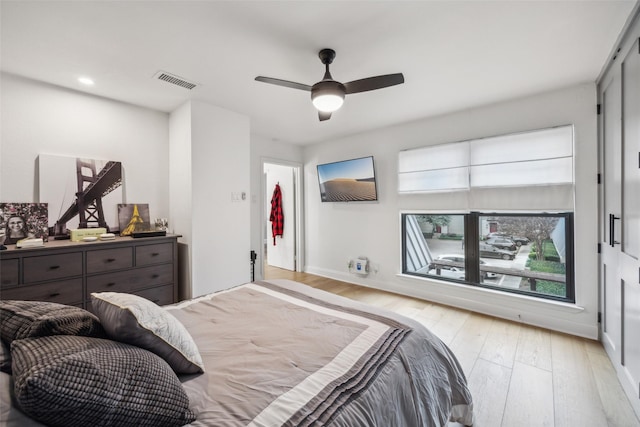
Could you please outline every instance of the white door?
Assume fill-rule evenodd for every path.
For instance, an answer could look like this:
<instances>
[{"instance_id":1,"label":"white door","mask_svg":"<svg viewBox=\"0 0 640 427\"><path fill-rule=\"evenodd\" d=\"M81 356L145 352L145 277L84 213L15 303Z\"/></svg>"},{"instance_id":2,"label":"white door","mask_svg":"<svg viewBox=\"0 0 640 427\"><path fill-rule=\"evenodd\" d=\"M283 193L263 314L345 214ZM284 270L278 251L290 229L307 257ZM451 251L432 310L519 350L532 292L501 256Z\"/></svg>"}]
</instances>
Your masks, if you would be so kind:
<instances>
[{"instance_id":1,"label":"white door","mask_svg":"<svg viewBox=\"0 0 640 427\"><path fill-rule=\"evenodd\" d=\"M619 277L618 259L620 251L619 244L613 243L619 240L620 220L621 193L620 187L621 131L620 125L621 113L621 93L620 74L616 73L604 82L601 98L602 132L603 143L602 152L603 165L602 170L603 183L601 219L603 223L602 249L601 254L601 279L602 333L603 343L610 352L618 353L621 342L621 289ZM612 241L612 232L616 234Z\"/></svg>"},{"instance_id":2,"label":"white door","mask_svg":"<svg viewBox=\"0 0 640 427\"><path fill-rule=\"evenodd\" d=\"M266 187L266 217L267 221L266 232L266 258L268 265L290 270L295 272L296 267L295 263L296 257L296 221L295 208L296 204L295 197L296 192L295 185L295 167L265 163L264 168ZM271 202L276 185L280 186L283 212L284 216L284 226L282 236L272 237L272 224L269 220L271 208Z\"/></svg>"},{"instance_id":3,"label":"white door","mask_svg":"<svg viewBox=\"0 0 640 427\"><path fill-rule=\"evenodd\" d=\"M622 202L620 220L620 230L613 230L620 235L619 260L622 295L622 361L626 375L631 381L636 396L640 401L640 338L640 325L640 39L636 38L635 42L622 62L622 110L621 185L620 189Z\"/></svg>"},{"instance_id":4,"label":"white door","mask_svg":"<svg viewBox=\"0 0 640 427\"><path fill-rule=\"evenodd\" d=\"M601 111L602 165L603 181L601 203L601 216L603 223L601 266L601 279L602 342L637 413L640 413L640 341L638 333L640 329L640 52L639 39L635 38L619 55L618 62L607 73L600 85Z\"/></svg>"}]
</instances>

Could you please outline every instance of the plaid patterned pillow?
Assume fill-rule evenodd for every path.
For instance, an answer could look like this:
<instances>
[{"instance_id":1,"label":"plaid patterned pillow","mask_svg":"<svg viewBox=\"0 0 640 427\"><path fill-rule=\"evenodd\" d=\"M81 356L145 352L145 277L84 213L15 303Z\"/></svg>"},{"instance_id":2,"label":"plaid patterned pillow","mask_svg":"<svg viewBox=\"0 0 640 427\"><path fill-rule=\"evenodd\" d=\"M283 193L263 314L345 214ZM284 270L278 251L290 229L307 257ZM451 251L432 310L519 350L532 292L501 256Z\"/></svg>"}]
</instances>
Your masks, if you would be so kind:
<instances>
[{"instance_id":1,"label":"plaid patterned pillow","mask_svg":"<svg viewBox=\"0 0 640 427\"><path fill-rule=\"evenodd\" d=\"M14 379L15 402L21 410L36 420L51 426L145 426L156 427L184 425L195 420L195 415L188 409L188 398L178 378L165 361L149 351L123 343L95 338L59 335L39 338L31 338L14 341L11 348Z\"/></svg>"},{"instance_id":2,"label":"plaid patterned pillow","mask_svg":"<svg viewBox=\"0 0 640 427\"><path fill-rule=\"evenodd\" d=\"M2 300L0 304L0 338L9 346L13 340L24 338L57 335L75 335L99 337L107 337L97 317L82 308L55 303L38 301Z\"/></svg>"},{"instance_id":3,"label":"plaid patterned pillow","mask_svg":"<svg viewBox=\"0 0 640 427\"><path fill-rule=\"evenodd\" d=\"M0 342L0 372L3 372L11 374L11 358L9 349L1 339Z\"/></svg>"}]
</instances>

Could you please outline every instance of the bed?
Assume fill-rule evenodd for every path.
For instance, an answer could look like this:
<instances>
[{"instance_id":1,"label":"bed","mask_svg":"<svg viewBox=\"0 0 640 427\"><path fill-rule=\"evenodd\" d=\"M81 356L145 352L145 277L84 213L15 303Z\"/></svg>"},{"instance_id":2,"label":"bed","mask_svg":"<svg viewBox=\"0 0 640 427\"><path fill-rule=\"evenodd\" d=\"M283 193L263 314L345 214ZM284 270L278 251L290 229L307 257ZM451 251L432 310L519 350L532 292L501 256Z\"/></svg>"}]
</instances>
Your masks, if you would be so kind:
<instances>
[{"instance_id":1,"label":"bed","mask_svg":"<svg viewBox=\"0 0 640 427\"><path fill-rule=\"evenodd\" d=\"M48 358L54 352L41 347L57 340L54 348L64 348L64 370L69 368L68 358L75 357L75 340L81 341L82 350L104 354L102 346L118 352L141 352L157 359L162 373L145 374L147 378L161 378L159 395L170 388L180 395L153 403L162 407L176 403L180 419L166 422L196 427L273 426L446 426L450 420L470 427L473 423L472 399L461 366L446 345L420 324L401 315L354 301L289 280L271 280L250 283L157 309L176 321L178 343L169 347L169 353L162 354L138 336L132 339L125 336L140 325L140 314L133 323L122 321L124 303L109 301L106 316L101 295L93 295L93 305L100 323L83 324L68 336L46 336L49 332L11 341L13 376L2 372L0 422L10 426L38 426L43 425L22 413L41 409L42 397L32 390L24 400L16 400L16 394L28 394L19 387L30 387L23 377L36 375L16 359ZM49 368L66 380L76 378L75 372ZM101 357L98 363L110 363L130 356ZM190 341L195 345L176 356L175 349ZM137 418L114 418L113 424L126 424ZM25 357L28 343L33 351L47 354ZM167 363L176 373L177 382L164 369ZM59 414L58 419L68 419L79 410ZM57 401L44 412L46 416L61 404ZM144 333L153 328L165 328L157 325L140 329ZM109 325L119 322L122 328L116 331ZM160 426L163 422L149 421L149 425ZM152 312L148 317L158 319L158 312ZM120 369L109 367L112 376ZM106 398L101 394L89 402ZM139 415L141 420L149 419L149 415ZM128 370L132 362L122 362ZM88 381L84 380L79 387L85 387ZM16 409L16 401L24 411ZM145 425L143 421L130 424Z\"/></svg>"}]
</instances>

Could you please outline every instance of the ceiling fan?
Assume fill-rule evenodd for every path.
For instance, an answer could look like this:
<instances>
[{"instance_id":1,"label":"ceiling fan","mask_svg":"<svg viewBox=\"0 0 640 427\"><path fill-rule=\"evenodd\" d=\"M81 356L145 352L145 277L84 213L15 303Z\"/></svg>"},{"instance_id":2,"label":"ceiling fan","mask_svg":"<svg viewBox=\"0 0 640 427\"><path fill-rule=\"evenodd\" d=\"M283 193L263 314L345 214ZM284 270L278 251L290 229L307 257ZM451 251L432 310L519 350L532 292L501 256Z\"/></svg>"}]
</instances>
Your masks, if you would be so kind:
<instances>
[{"instance_id":1,"label":"ceiling fan","mask_svg":"<svg viewBox=\"0 0 640 427\"><path fill-rule=\"evenodd\" d=\"M334 80L331 75L329 70L329 66L333 61L336 55L335 51L331 49L322 49L319 53L319 57L322 63L325 64L325 73L323 79L311 86L304 84L284 80L261 76L256 77L255 80L258 81L311 92L311 97L313 104L319 112L319 120L322 121L330 119L332 113L340 108L343 104L345 95L379 89L404 83L404 78L402 73L383 75L356 80L344 84Z\"/></svg>"}]
</instances>

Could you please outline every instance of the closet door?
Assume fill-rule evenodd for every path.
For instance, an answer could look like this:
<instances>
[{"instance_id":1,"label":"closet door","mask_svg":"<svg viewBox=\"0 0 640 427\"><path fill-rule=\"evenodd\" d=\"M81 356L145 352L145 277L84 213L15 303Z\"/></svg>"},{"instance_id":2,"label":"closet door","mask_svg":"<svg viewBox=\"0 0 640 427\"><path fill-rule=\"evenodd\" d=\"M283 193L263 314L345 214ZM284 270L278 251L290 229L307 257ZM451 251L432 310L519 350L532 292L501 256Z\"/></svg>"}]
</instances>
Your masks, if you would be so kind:
<instances>
[{"instance_id":1,"label":"closet door","mask_svg":"<svg viewBox=\"0 0 640 427\"><path fill-rule=\"evenodd\" d=\"M617 372L620 380L636 411L640 415L640 341L637 336L640 329L640 41L637 35L635 39L625 42L615 62L598 86L602 109L600 118L601 158L601 169L603 180L601 188L601 219L602 241L600 282L602 322L601 326L602 342ZM640 21L633 28L634 34L640 34Z\"/></svg>"},{"instance_id":2,"label":"closet door","mask_svg":"<svg viewBox=\"0 0 640 427\"><path fill-rule=\"evenodd\" d=\"M619 260L620 248L618 243L620 239L621 193L620 189L621 177L620 165L621 157L621 90L620 73L618 69L614 69L610 76L604 81L601 96L601 136L603 143L601 152L603 185L601 198L602 202L602 210L601 217L603 234L602 238L601 263L601 317L602 339L604 345L612 359L620 361L621 357L620 352L622 341L622 328L621 313L622 291L619 274Z\"/></svg>"},{"instance_id":3,"label":"closet door","mask_svg":"<svg viewBox=\"0 0 640 427\"><path fill-rule=\"evenodd\" d=\"M640 40L636 39L630 50L621 63L622 74L622 121L621 196L622 200L620 226L619 264L622 293L622 362L626 374L634 386L636 393L640 393L640 325Z\"/></svg>"}]
</instances>

